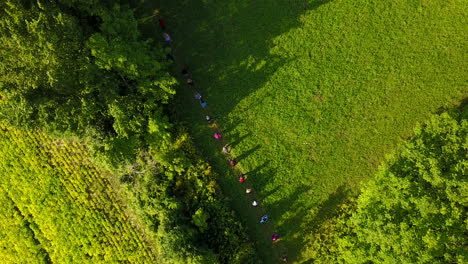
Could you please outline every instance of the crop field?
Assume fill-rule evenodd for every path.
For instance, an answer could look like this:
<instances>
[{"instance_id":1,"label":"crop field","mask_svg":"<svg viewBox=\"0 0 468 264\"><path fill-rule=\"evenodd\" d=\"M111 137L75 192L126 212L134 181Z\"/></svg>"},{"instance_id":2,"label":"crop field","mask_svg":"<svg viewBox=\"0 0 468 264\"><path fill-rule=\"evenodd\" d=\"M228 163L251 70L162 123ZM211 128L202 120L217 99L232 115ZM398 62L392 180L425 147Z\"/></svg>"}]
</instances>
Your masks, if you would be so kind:
<instances>
[{"instance_id":1,"label":"crop field","mask_svg":"<svg viewBox=\"0 0 468 264\"><path fill-rule=\"evenodd\" d=\"M0 122L0 170L2 176L0 180L0 199L2 206L0 214L0 258L2 263L145 263L156 261L156 255L152 238L145 235L146 231L127 205L127 202L119 192L118 186L112 180L110 173L98 167L88 159L89 154L83 142L55 139L42 133L21 131Z\"/></svg>"},{"instance_id":2,"label":"crop field","mask_svg":"<svg viewBox=\"0 0 468 264\"><path fill-rule=\"evenodd\" d=\"M468 7L463 0L439 1L382 1L374 0L356 1L346 0L324 1L280 1L276 0L256 1L235 0L229 1L162 1L158 3L174 42L177 66L188 64L193 75L194 82L208 103L208 108L230 142L242 168L271 218L291 259L300 262L308 259L303 249L311 234L326 219L333 216L335 210L348 196L358 194L362 183L372 178L386 154L394 150L396 145L411 136L415 123L424 121L429 115L449 106L458 104L468 96L467 78L468 74ZM219 180L226 194L231 197L238 211L251 213L243 191L221 158L219 148L213 141L199 105L188 88L181 86L177 96L178 119L188 124L198 146L223 176ZM266 251L271 242L257 231L255 217L248 220L249 229L259 242L259 249ZM271 252L259 252L266 260Z\"/></svg>"}]
</instances>

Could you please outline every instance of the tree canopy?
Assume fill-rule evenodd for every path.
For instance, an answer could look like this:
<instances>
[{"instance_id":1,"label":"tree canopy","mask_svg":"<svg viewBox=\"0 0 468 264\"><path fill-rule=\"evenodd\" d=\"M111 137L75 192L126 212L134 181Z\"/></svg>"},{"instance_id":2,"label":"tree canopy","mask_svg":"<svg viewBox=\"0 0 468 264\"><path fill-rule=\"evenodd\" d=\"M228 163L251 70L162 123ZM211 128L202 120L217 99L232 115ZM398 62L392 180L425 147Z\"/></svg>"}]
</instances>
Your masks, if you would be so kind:
<instances>
[{"instance_id":1,"label":"tree canopy","mask_svg":"<svg viewBox=\"0 0 468 264\"><path fill-rule=\"evenodd\" d=\"M467 226L468 222L468 121L455 119L446 113L440 116L434 117L425 125L416 127L414 138L404 145L401 151L393 157L382 167L375 180L364 187L363 194L359 197L357 210L351 219L357 235L359 254L353 257L384 263L414 263L437 262L468 262L468 230Z\"/></svg>"},{"instance_id":2,"label":"tree canopy","mask_svg":"<svg viewBox=\"0 0 468 264\"><path fill-rule=\"evenodd\" d=\"M1 13L0 20L0 94L2 98L1 116L15 124L46 128L57 131L69 131L82 135L90 135L104 139L109 149L115 149L118 156L127 153L135 153L137 148L143 146L146 134L138 132L147 130L149 119L165 123L161 107L166 104L175 92L174 87L177 82L167 71L168 65L162 45L141 37L132 9L117 3L109 4L90 1L64 1L51 2L8 0L0 4ZM122 144L127 145L126 152L120 149Z\"/></svg>"},{"instance_id":3,"label":"tree canopy","mask_svg":"<svg viewBox=\"0 0 468 264\"><path fill-rule=\"evenodd\" d=\"M325 263L331 261L343 261L347 263L463 263L468 262L468 186L468 106L460 110L453 110L439 115L435 115L426 123L415 127L415 136L401 146L396 153L388 156L387 161L380 168L375 178L363 186L362 193L356 201L348 203L336 218L324 224L316 238L309 246L309 251L314 252L317 263Z\"/></svg>"}]
</instances>

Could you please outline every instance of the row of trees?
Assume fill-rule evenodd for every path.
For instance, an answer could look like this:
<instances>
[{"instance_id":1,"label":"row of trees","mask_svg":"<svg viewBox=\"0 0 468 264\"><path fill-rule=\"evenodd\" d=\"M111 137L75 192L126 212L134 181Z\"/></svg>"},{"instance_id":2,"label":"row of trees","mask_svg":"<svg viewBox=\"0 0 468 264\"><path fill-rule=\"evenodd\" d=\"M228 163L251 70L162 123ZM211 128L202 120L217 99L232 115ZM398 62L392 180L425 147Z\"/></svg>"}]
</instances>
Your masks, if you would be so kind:
<instances>
[{"instance_id":1,"label":"row of trees","mask_svg":"<svg viewBox=\"0 0 468 264\"><path fill-rule=\"evenodd\" d=\"M56 136L75 135L87 139L96 156L102 157L111 170L119 172L132 207L144 221L152 238L156 238L155 250L161 263L258 263L251 243L222 196L215 181L215 176L207 164L198 157L187 134L178 126L169 122L165 114L178 82L169 73L165 53L161 44L141 36L132 9L115 1L75 0L38 1L32 0L8 0L0 3L0 102L0 118L17 127L31 131L41 130ZM71 194L64 201L70 201L71 197L80 203L87 204L82 192L94 187L92 177L88 178L89 167L74 168L73 154L61 155L51 151L45 159L35 160L31 154L23 159L26 164L32 163L39 168L46 165L49 173L33 174L28 178L18 177L23 183L11 182L7 187L13 190L25 196L34 181L58 181L51 176L62 173L65 181L34 192L41 199L58 199L57 195ZM109 237L105 242L94 241L88 247L121 239L109 226L99 225L93 229L98 237ZM58 239L72 231L67 227L63 235L57 229L55 235L39 241L40 247L50 248L46 243L59 243ZM114 213L112 201L94 192L93 199L99 202L99 206ZM62 215L67 210L59 205L51 211L46 211L48 216ZM54 218L54 222L63 226L74 225L66 218ZM31 221L47 221L38 210ZM66 244L71 250L85 244L72 241ZM63 160L61 164L49 163L55 158ZM76 260L85 250L75 250ZM125 219L120 219L116 226L125 225ZM78 208L73 208L76 214L86 213ZM67 188L69 180L74 188ZM72 173L76 168L82 174ZM32 230L35 237L38 230Z\"/></svg>"},{"instance_id":2,"label":"row of trees","mask_svg":"<svg viewBox=\"0 0 468 264\"><path fill-rule=\"evenodd\" d=\"M427 123L416 128L414 137L403 145L395 154L388 156L386 163L381 166L374 180L365 185L359 198L344 205L339 215L322 226L314 241L309 244L308 252L313 254L316 263L344 262L349 263L468 263L468 222L468 106L437 116L433 116Z\"/></svg>"}]
</instances>

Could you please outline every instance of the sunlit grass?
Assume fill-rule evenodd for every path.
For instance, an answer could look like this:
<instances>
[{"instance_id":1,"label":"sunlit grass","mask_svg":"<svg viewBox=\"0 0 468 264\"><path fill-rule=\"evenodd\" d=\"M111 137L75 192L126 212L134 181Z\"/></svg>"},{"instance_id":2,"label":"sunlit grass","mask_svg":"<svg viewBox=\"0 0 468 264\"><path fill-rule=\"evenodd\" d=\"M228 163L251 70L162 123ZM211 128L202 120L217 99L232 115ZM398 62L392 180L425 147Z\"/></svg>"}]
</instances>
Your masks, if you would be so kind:
<instances>
[{"instance_id":1,"label":"sunlit grass","mask_svg":"<svg viewBox=\"0 0 468 264\"><path fill-rule=\"evenodd\" d=\"M182 4L163 0L161 12L170 18L168 23L175 39L176 59L179 64L188 63L192 69L197 87L201 90L226 137L234 142L234 153L242 157L240 164L249 174L249 180L254 186L278 231L283 234L282 240L293 260L301 249L308 236L327 214L350 193L358 193L361 182L371 178L380 162L401 140L409 137L416 122L422 121L441 108L458 102L468 95L467 80L467 5L463 0L445 1L362 1L338 0L326 3L301 1L187 1ZM226 193L232 198L237 209L242 211L245 206L242 190L230 188L237 183L223 163L203 121L203 113L186 88L182 86L178 98L180 119L186 121L204 154L213 162L224 177L221 181ZM249 224L251 230L255 229L256 221Z\"/></svg>"}]
</instances>

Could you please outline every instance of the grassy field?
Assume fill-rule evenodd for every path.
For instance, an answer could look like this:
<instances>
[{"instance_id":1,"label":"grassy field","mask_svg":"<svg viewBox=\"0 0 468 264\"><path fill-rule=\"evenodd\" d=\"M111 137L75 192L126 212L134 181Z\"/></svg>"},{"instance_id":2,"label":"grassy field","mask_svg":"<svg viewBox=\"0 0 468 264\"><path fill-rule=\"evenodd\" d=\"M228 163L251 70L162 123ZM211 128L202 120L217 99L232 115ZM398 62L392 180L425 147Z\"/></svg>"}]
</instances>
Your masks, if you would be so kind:
<instances>
[{"instance_id":1,"label":"grassy field","mask_svg":"<svg viewBox=\"0 0 468 264\"><path fill-rule=\"evenodd\" d=\"M110 173L98 167L88 158L89 154L83 142L57 139L42 133L21 131L0 122L0 200L2 207L0 214L0 257L3 263L147 263L156 261L155 239L147 235L149 233L145 226L129 206L125 196L121 192L119 183L114 181Z\"/></svg>"},{"instance_id":2,"label":"grassy field","mask_svg":"<svg viewBox=\"0 0 468 264\"><path fill-rule=\"evenodd\" d=\"M174 40L176 59L179 65L187 63L192 70L196 86L201 90L225 135L230 141L243 169L282 238L282 244L292 260L302 262L307 260L307 252L302 251L309 235L325 219L333 215L334 209L348 196L359 192L360 183L372 177L385 155L404 139L409 137L416 122L425 120L429 115L449 105L458 103L468 96L468 40L467 6L464 0L438 1L380 1L376 0L356 1L345 0L325 1L282 1L278 0L252 1L241 0L221 1L208 0L176 1L160 0L159 5ZM244 198L243 189L236 184L220 155L203 120L201 109L186 87L181 87L177 98L179 118L188 123L192 134L203 153L224 176L220 182L238 210L247 217L252 214ZM269 252L269 241L257 228L254 214L249 220L249 229L259 241L259 253L267 259L276 255Z\"/></svg>"}]
</instances>

